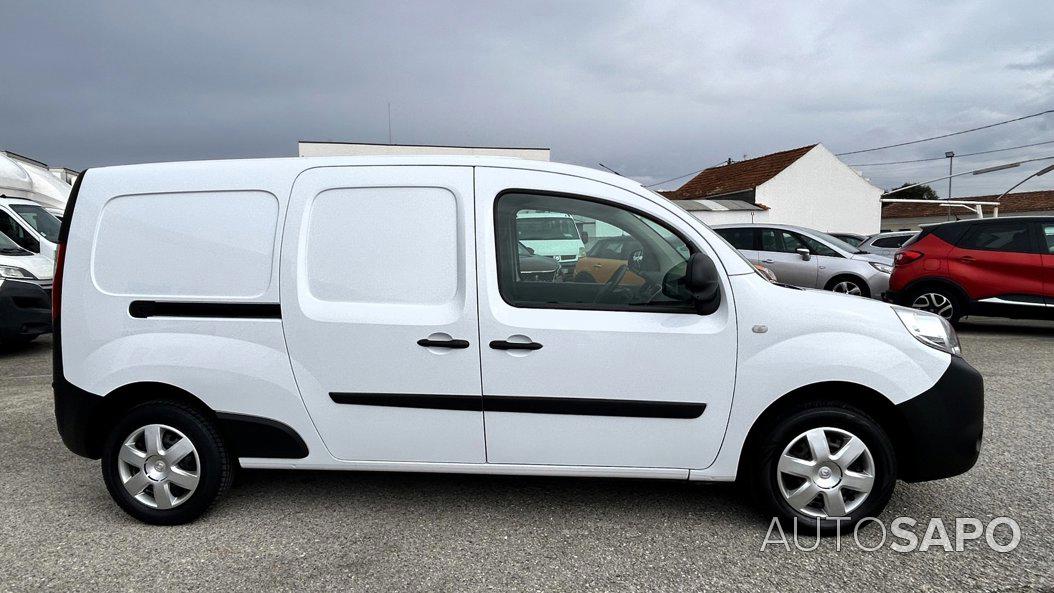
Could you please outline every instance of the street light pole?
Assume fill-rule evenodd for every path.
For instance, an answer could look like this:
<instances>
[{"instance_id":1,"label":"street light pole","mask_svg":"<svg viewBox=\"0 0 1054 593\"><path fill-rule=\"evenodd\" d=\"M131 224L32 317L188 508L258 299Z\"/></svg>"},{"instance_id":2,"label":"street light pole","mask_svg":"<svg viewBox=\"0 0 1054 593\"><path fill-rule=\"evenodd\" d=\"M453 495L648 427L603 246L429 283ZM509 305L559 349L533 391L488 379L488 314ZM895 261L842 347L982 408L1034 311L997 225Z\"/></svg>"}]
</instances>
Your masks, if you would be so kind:
<instances>
[{"instance_id":1,"label":"street light pole","mask_svg":"<svg viewBox=\"0 0 1054 593\"><path fill-rule=\"evenodd\" d=\"M948 199L952 199L952 188L953 168L953 160L955 155L954 151L947 151L944 156L949 159L949 166L948 189Z\"/></svg>"},{"instance_id":2,"label":"street light pole","mask_svg":"<svg viewBox=\"0 0 1054 593\"><path fill-rule=\"evenodd\" d=\"M1054 165L1050 165L1030 175L1019 182L1001 194L996 198L996 202L1000 200L1012 191L1032 178L1041 176L1054 170Z\"/></svg>"}]
</instances>

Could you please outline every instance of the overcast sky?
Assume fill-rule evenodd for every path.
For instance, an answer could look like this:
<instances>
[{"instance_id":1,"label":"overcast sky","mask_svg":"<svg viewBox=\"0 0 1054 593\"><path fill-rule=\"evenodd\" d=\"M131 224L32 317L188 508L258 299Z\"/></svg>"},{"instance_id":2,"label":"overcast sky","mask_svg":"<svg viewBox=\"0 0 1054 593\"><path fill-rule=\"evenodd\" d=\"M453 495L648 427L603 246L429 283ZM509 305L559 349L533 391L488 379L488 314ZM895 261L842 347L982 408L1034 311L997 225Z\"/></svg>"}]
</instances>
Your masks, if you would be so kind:
<instances>
[{"instance_id":1,"label":"overcast sky","mask_svg":"<svg viewBox=\"0 0 1054 593\"><path fill-rule=\"evenodd\" d=\"M1048 2L705 2L423 2L94 2L46 3L0 0L0 147L69 168L166 160L296 155L297 139L387 142L387 103L391 102L395 143L552 147L553 160L595 166L599 161L647 184L732 159L820 142L837 153L969 128L1054 107L1054 12ZM1054 140L1053 114L946 140L846 157L847 163L872 163L970 152ZM947 160L928 163L860 168L875 184L885 188L946 175ZM955 196L1000 192L1042 165L1032 164L1007 172L956 179ZM956 160L957 171L1031 157L1054 156L1054 144ZM1054 188L1053 174L1029 182L1022 190ZM946 194L946 181L934 185Z\"/></svg>"}]
</instances>

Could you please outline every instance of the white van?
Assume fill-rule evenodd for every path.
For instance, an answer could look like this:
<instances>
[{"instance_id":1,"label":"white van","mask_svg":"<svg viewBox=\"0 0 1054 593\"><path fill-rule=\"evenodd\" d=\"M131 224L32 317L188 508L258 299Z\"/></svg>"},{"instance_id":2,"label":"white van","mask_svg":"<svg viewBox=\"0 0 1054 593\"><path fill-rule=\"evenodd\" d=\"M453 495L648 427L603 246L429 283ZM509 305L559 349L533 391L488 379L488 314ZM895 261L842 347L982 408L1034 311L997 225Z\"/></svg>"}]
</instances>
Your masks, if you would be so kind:
<instances>
[{"instance_id":1,"label":"white van","mask_svg":"<svg viewBox=\"0 0 1054 593\"><path fill-rule=\"evenodd\" d=\"M560 263L562 272L566 273L573 270L579 259L585 255L585 245L574 219L567 213L523 210L517 213L516 230L520 241L536 255L550 258Z\"/></svg>"},{"instance_id":2,"label":"white van","mask_svg":"<svg viewBox=\"0 0 1054 593\"><path fill-rule=\"evenodd\" d=\"M0 196L0 232L5 234L20 246L34 253L42 255L50 261L54 261L57 241L61 222L53 214L37 203L27 199Z\"/></svg>"},{"instance_id":3,"label":"white van","mask_svg":"<svg viewBox=\"0 0 1054 593\"><path fill-rule=\"evenodd\" d=\"M624 477L743 482L774 516L827 530L878 514L890 498L896 479L919 481L958 475L973 466L980 450L983 409L982 378L961 356L954 329L937 315L843 295L774 285L704 223L629 179L584 168L546 162L484 157L338 157L152 164L88 170L77 182L62 226L55 292L55 400L59 432L72 452L101 460L106 486L122 509L148 523L174 524L197 518L228 487L235 467ZM524 281L518 273L518 227L522 211L557 212L614 225L640 244L604 282Z\"/></svg>"},{"instance_id":4,"label":"white van","mask_svg":"<svg viewBox=\"0 0 1054 593\"><path fill-rule=\"evenodd\" d=\"M0 344L7 345L28 343L37 337L51 331L50 301L53 278L53 261L24 249L17 245L4 234L0 232Z\"/></svg>"}]
</instances>

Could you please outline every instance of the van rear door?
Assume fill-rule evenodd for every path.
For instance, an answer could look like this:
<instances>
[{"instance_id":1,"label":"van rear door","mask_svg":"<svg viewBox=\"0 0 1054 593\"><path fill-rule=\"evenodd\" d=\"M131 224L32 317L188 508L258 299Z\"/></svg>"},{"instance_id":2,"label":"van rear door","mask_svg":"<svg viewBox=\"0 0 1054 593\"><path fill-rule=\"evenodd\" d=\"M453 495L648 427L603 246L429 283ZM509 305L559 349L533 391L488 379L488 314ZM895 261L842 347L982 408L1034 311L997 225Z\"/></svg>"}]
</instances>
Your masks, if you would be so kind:
<instances>
[{"instance_id":1,"label":"van rear door","mask_svg":"<svg viewBox=\"0 0 1054 593\"><path fill-rule=\"evenodd\" d=\"M310 414L331 454L338 459L360 461L413 461L485 463L477 305L472 167L381 166L315 168L302 173L293 185L283 237L281 279L281 300L286 338L295 378Z\"/></svg>"}]
</instances>

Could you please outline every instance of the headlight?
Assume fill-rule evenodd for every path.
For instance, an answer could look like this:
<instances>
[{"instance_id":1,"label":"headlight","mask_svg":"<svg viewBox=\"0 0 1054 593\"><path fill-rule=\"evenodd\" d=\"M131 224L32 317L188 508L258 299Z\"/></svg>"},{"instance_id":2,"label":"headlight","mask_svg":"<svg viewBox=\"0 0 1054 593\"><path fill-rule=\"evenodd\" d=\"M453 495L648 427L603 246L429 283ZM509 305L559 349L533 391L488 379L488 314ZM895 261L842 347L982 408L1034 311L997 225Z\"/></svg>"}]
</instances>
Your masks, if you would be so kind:
<instances>
[{"instance_id":1,"label":"headlight","mask_svg":"<svg viewBox=\"0 0 1054 593\"><path fill-rule=\"evenodd\" d=\"M876 262L868 262L872 267L879 271L884 273L891 274L894 266L890 265Z\"/></svg>"},{"instance_id":2,"label":"headlight","mask_svg":"<svg viewBox=\"0 0 1054 593\"><path fill-rule=\"evenodd\" d=\"M908 331L923 344L951 354L961 356L961 348L956 332L949 322L941 316L931 313L908 308L895 306L893 309Z\"/></svg>"},{"instance_id":3,"label":"headlight","mask_svg":"<svg viewBox=\"0 0 1054 593\"><path fill-rule=\"evenodd\" d=\"M22 268L13 266L0 266L0 277L15 279L37 279L34 275Z\"/></svg>"}]
</instances>

